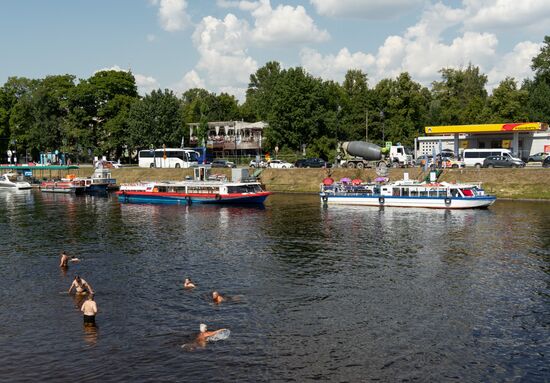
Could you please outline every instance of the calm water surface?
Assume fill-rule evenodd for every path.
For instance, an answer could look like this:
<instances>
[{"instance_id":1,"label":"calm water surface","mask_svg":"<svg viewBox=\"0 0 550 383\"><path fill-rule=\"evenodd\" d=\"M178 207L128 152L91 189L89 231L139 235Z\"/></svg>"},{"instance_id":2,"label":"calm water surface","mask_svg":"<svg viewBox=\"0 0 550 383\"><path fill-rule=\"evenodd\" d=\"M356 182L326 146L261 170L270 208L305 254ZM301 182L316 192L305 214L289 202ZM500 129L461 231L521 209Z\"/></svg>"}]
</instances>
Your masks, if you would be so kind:
<instances>
[{"instance_id":1,"label":"calm water surface","mask_svg":"<svg viewBox=\"0 0 550 383\"><path fill-rule=\"evenodd\" d=\"M0 202L0 381L29 381L265 381L548 381L550 377L550 203L501 201L486 211L445 211L340 207L322 208L316 196L274 195L263 209L205 206L121 205L113 198L63 196L32 191L1 191ZM75 273L79 273L94 287L99 310L97 330L84 330L76 301L65 293ZM202 321L212 328L231 328L231 338L190 351L180 346L192 342ZM61 250L80 256L82 263L71 266L66 274L57 267ZM239 300L214 306L207 295L214 289ZM182 290L183 278L192 277L199 286L193 291Z\"/></svg>"}]
</instances>

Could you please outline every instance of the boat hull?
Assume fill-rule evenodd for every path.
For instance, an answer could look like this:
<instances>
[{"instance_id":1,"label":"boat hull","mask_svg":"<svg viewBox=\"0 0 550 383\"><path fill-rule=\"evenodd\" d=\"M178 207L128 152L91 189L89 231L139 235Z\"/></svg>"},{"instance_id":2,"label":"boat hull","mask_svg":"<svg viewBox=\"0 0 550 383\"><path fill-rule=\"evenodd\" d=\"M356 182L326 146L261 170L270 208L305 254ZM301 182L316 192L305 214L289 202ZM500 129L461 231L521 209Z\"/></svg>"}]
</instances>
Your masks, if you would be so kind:
<instances>
[{"instance_id":1,"label":"boat hull","mask_svg":"<svg viewBox=\"0 0 550 383\"><path fill-rule=\"evenodd\" d=\"M492 205L496 201L496 197L492 196L484 196L464 198L458 197L449 198L439 197L405 197L383 196L378 195L364 196L327 195L321 192L321 201L326 204L343 205L357 205L366 206L389 207L404 207L423 208L446 209L465 209L486 208Z\"/></svg>"},{"instance_id":2,"label":"boat hull","mask_svg":"<svg viewBox=\"0 0 550 383\"><path fill-rule=\"evenodd\" d=\"M272 192L264 192L249 194L236 194L220 195L216 194L208 195L199 195L176 193L133 192L131 191L118 191L117 194L119 202L136 203L181 204L179 205L203 204L225 204L236 205L259 204L263 204L265 200Z\"/></svg>"},{"instance_id":3,"label":"boat hull","mask_svg":"<svg viewBox=\"0 0 550 383\"><path fill-rule=\"evenodd\" d=\"M71 194L81 194L85 192L85 187L83 186L75 185L69 182L48 182L40 184L40 190L43 192L60 193Z\"/></svg>"}]
</instances>

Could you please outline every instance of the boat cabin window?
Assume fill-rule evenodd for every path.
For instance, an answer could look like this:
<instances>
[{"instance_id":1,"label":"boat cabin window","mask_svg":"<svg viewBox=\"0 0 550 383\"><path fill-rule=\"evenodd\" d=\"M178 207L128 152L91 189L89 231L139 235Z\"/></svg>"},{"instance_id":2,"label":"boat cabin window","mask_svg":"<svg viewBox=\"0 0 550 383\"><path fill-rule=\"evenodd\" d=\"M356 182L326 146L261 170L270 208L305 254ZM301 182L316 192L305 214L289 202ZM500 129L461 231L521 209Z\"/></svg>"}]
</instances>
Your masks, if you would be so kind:
<instances>
[{"instance_id":1,"label":"boat cabin window","mask_svg":"<svg viewBox=\"0 0 550 383\"><path fill-rule=\"evenodd\" d=\"M239 185L237 186L229 186L227 187L228 191L229 194L238 193L251 193L260 192L261 190L260 186L258 185Z\"/></svg>"},{"instance_id":2,"label":"boat cabin window","mask_svg":"<svg viewBox=\"0 0 550 383\"><path fill-rule=\"evenodd\" d=\"M470 197L474 196L474 194L472 190L470 189L461 189L462 194L466 197Z\"/></svg>"}]
</instances>

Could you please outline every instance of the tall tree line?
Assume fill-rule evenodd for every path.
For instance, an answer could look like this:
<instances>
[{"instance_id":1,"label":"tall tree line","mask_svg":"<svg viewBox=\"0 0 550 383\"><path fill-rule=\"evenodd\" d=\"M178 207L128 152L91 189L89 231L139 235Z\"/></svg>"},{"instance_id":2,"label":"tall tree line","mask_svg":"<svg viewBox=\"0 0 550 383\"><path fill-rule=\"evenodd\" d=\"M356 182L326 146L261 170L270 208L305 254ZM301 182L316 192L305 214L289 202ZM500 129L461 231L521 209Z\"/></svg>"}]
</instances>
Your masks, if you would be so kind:
<instances>
[{"instance_id":1,"label":"tall tree line","mask_svg":"<svg viewBox=\"0 0 550 383\"><path fill-rule=\"evenodd\" d=\"M35 160L40 152L58 150L70 154L74 160L88 160L95 155L106 155L112 158L124 158L142 148L180 145L182 137L188 137L187 123L199 123L199 138L206 136L207 121L245 120L249 121L262 120L270 124L265 133L264 147L267 152L277 146L283 151L307 151L309 155L332 158L337 141L365 139L380 144L387 140L410 145L427 125L465 124L534 121L550 122L550 36L546 36L539 54L532 59L533 78L519 84L517 79L506 77L489 95L486 89L487 77L473 63L462 69L444 68L440 70L441 79L432 83L431 89L416 83L406 71L395 78L387 78L370 88L368 74L356 69L349 69L342 84L313 76L301 67L283 69L277 61L268 62L251 75L245 100L241 105L236 98L225 93L217 94L198 88L188 90L179 97L171 91L158 89L142 97L138 94L134 76L128 71L99 71L86 80L70 75L56 75L38 79L10 77L0 89L0 155L11 149L29 152Z\"/></svg>"}]
</instances>

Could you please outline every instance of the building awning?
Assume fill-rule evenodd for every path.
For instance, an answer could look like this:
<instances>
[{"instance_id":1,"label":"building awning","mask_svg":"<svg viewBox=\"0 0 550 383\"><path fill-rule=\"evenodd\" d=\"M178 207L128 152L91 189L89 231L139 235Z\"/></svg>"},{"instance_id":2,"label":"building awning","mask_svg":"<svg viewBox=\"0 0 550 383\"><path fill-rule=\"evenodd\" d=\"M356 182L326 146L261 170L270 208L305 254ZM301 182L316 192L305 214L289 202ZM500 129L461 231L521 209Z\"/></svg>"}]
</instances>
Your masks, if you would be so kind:
<instances>
[{"instance_id":1,"label":"building awning","mask_svg":"<svg viewBox=\"0 0 550 383\"><path fill-rule=\"evenodd\" d=\"M425 127L425 133L429 135L454 134L465 133L498 133L523 132L544 131L548 129L548 124L537 122L528 122L526 123L515 123L493 124L463 125L435 126L431 126Z\"/></svg>"}]
</instances>

